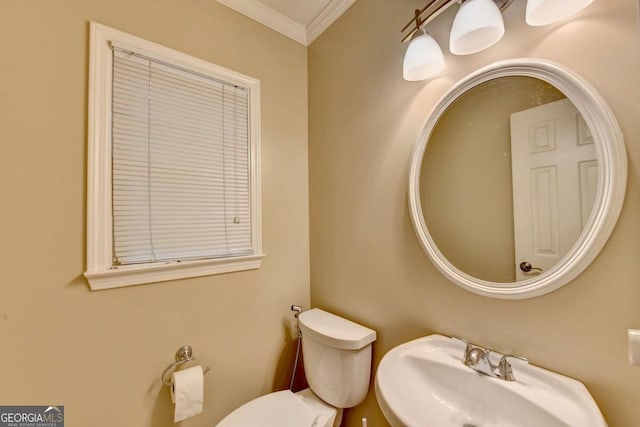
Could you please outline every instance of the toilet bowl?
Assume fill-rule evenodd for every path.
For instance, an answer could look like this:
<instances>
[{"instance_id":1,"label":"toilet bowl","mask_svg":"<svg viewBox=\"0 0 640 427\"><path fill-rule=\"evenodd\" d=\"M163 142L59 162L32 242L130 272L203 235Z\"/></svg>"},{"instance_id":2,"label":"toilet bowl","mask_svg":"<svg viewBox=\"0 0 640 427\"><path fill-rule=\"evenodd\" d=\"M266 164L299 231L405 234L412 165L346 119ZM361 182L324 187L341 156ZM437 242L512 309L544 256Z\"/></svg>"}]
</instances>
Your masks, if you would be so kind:
<instances>
[{"instance_id":1,"label":"toilet bowl","mask_svg":"<svg viewBox=\"0 0 640 427\"><path fill-rule=\"evenodd\" d=\"M302 344L305 373L309 388L295 393L288 390L271 393L252 400L238 408L224 418L216 427L337 427L341 425L343 409L355 406L363 401L368 391L371 371L371 347L376 338L376 332L356 323L319 309L313 309L300 313L299 324L302 335Z\"/></svg>"}]
</instances>

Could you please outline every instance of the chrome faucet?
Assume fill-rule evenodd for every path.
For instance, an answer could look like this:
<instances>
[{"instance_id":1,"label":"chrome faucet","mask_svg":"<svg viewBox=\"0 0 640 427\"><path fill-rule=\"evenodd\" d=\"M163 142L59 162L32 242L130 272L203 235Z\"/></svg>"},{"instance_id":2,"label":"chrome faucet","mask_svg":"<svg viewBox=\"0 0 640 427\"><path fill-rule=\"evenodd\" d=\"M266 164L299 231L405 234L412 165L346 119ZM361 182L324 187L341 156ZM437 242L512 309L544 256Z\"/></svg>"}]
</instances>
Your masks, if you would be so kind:
<instances>
[{"instance_id":1,"label":"chrome faucet","mask_svg":"<svg viewBox=\"0 0 640 427\"><path fill-rule=\"evenodd\" d=\"M509 354L502 355L498 363L494 364L490 358L491 350L472 345L466 339L454 336L451 336L452 339L460 341L466 345L462 361L464 365L476 371L489 376L511 382L516 381L511 364L508 360L513 358L528 362L528 359L523 357Z\"/></svg>"}]
</instances>

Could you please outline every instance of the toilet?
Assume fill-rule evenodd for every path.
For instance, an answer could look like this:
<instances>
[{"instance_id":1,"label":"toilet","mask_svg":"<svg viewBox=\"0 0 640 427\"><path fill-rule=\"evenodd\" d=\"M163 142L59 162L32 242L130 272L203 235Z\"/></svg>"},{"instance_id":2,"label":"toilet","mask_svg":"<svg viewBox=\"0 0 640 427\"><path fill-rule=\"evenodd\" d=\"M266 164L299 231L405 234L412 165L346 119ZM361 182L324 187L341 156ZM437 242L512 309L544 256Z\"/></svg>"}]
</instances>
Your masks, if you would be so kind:
<instances>
[{"instance_id":1,"label":"toilet","mask_svg":"<svg viewBox=\"0 0 640 427\"><path fill-rule=\"evenodd\" d=\"M224 418L216 427L337 427L341 425L343 409L359 405L366 396L369 387L371 368L371 347L376 338L375 331L343 318L319 309L312 309L299 314L299 324L302 335L302 349L305 373L310 388L294 393L288 390L271 393L255 399L238 408Z\"/></svg>"}]
</instances>

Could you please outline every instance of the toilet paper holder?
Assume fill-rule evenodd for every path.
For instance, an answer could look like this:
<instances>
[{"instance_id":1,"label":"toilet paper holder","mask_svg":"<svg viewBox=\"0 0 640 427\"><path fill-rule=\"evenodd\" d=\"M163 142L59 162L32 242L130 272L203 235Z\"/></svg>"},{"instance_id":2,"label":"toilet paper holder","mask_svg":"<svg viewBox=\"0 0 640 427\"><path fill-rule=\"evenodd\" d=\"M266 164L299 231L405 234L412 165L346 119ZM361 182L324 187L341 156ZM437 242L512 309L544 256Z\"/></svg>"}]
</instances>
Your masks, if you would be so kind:
<instances>
[{"instance_id":1,"label":"toilet paper holder","mask_svg":"<svg viewBox=\"0 0 640 427\"><path fill-rule=\"evenodd\" d=\"M192 347L189 345L185 345L179 348L175 355L175 361L169 364L164 370L161 378L164 385L171 387L172 383L170 375L174 371L179 367L184 364L195 360L193 353ZM203 367L203 374L209 373L210 368L208 367ZM167 374L170 376L167 379Z\"/></svg>"}]
</instances>

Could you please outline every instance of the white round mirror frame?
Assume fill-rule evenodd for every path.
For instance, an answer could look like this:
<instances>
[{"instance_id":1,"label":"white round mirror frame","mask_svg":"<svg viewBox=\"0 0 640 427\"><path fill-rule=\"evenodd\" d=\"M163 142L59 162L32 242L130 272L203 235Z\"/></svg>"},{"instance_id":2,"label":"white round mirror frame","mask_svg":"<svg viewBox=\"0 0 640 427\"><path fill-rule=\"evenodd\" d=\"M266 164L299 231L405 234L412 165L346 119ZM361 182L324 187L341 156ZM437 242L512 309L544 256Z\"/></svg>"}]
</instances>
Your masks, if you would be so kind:
<instances>
[{"instance_id":1,"label":"white round mirror frame","mask_svg":"<svg viewBox=\"0 0 640 427\"><path fill-rule=\"evenodd\" d=\"M409 184L409 209L414 229L423 248L433 263L448 279L465 289L484 296L502 299L522 299L536 297L551 292L568 283L585 270L598 254L608 239L618 219L622 206L626 189L627 161L622 132L612 112L604 99L588 81L559 64L544 59L521 58L497 62L472 73L453 86L436 105L424 124L418 136L412 156ZM566 95L582 115L596 142L596 152L600 165L596 198L591 216L575 245L555 267L539 275L523 281L507 283L491 282L476 278L458 269L445 258L438 248L428 230L421 207L420 192L420 171L428 140L441 116L453 102L470 89L482 83L504 76L523 76L537 78L551 84Z\"/></svg>"}]
</instances>

